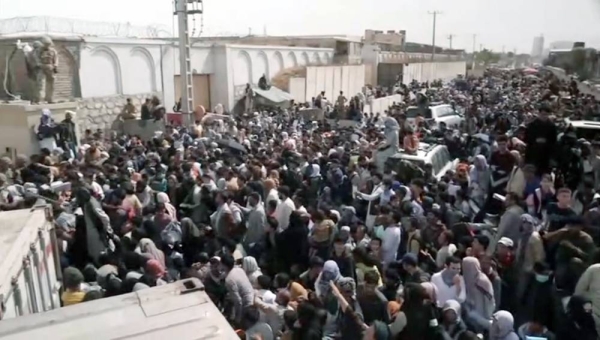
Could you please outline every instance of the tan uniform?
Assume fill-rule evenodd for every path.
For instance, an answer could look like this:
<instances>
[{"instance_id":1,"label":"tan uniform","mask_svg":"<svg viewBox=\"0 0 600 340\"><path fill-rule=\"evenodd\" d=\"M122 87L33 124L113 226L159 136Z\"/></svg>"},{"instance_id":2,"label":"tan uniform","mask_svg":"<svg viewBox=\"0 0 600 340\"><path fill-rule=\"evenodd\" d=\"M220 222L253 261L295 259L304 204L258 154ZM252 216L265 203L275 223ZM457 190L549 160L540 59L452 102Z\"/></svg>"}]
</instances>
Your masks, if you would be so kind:
<instances>
[{"instance_id":1,"label":"tan uniform","mask_svg":"<svg viewBox=\"0 0 600 340\"><path fill-rule=\"evenodd\" d=\"M44 96L46 102L52 102L54 90L55 72L58 66L58 58L56 50L51 46L49 47L41 47L39 51L40 71L37 78L37 84L39 91L37 103L42 96ZM45 81L45 87L43 86Z\"/></svg>"}]
</instances>

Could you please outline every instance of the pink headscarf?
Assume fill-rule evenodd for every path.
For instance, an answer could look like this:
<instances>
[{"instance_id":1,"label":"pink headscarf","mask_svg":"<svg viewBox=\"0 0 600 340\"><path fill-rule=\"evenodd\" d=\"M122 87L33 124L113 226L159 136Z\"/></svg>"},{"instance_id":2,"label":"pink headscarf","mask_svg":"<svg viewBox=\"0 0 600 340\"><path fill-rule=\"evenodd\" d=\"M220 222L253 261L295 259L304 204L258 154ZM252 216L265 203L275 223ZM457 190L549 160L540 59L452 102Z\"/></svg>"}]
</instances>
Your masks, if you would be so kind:
<instances>
[{"instance_id":1,"label":"pink headscarf","mask_svg":"<svg viewBox=\"0 0 600 340\"><path fill-rule=\"evenodd\" d=\"M163 203L165 206L167 214L175 220L176 220L177 216L175 207L170 203L170 199L168 195L165 193L161 192L157 194L157 199L158 203Z\"/></svg>"}]
</instances>

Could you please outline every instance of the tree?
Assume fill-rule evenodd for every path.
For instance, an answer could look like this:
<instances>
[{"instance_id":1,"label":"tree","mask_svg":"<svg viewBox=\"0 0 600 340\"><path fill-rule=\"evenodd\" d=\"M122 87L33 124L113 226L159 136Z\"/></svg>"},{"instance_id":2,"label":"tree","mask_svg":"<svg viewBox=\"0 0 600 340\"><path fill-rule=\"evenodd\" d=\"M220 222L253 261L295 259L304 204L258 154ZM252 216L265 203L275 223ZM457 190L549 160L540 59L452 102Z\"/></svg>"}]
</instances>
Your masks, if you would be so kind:
<instances>
[{"instance_id":1,"label":"tree","mask_svg":"<svg viewBox=\"0 0 600 340\"><path fill-rule=\"evenodd\" d=\"M487 65L494 63L497 63L500 59L500 55L492 51L487 49L483 49L483 50L477 53L475 57L477 61Z\"/></svg>"}]
</instances>

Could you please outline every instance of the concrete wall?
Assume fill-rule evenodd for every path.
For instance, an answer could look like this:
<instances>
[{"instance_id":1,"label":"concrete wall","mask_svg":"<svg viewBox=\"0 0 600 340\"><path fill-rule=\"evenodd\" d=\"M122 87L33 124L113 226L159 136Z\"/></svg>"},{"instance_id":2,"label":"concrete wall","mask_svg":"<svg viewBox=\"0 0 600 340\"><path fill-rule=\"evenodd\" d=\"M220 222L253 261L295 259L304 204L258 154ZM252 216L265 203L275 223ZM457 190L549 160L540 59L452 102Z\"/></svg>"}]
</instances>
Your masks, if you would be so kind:
<instances>
[{"instance_id":1,"label":"concrete wall","mask_svg":"<svg viewBox=\"0 0 600 340\"><path fill-rule=\"evenodd\" d=\"M234 101L242 97L244 89L246 84L257 84L260 77L265 74L269 80L274 77L278 72L284 69L293 67L311 65L321 65L330 62L333 58L333 49L325 48L293 47L277 46L227 45L228 61L227 69L229 73L230 91L230 99L228 103L229 107L223 103L226 108L233 108Z\"/></svg>"},{"instance_id":2,"label":"concrete wall","mask_svg":"<svg viewBox=\"0 0 600 340\"><path fill-rule=\"evenodd\" d=\"M77 103L71 102L63 103L39 105L30 105L25 103L15 104L0 104L0 153L18 154L31 155L40 151L39 142L34 132L39 123L42 109L49 108L52 112L53 119L58 122L63 121L66 110L75 111Z\"/></svg>"},{"instance_id":3,"label":"concrete wall","mask_svg":"<svg viewBox=\"0 0 600 340\"><path fill-rule=\"evenodd\" d=\"M289 81L289 92L297 103L302 103L306 102L306 78L302 78L298 77L299 78L290 78Z\"/></svg>"},{"instance_id":4,"label":"concrete wall","mask_svg":"<svg viewBox=\"0 0 600 340\"><path fill-rule=\"evenodd\" d=\"M314 64L318 65L330 63L333 59L333 48L323 48L249 45L220 45L194 44L191 51L192 58L192 68L195 73L202 74L210 74L210 94L212 106L222 103L226 110L233 110L234 102L242 96L246 83L257 84L260 77L264 74L270 79L284 69L304 65ZM175 49L172 55L174 74L179 75L179 51ZM168 96L165 92L165 102L169 102Z\"/></svg>"},{"instance_id":5,"label":"concrete wall","mask_svg":"<svg viewBox=\"0 0 600 340\"><path fill-rule=\"evenodd\" d=\"M311 101L312 97L316 97L321 91L326 91L326 97L331 101L335 101L342 90L347 99L362 91L365 84L365 69L364 65L352 65L350 66L315 66L307 67L306 74L306 84L305 101Z\"/></svg>"},{"instance_id":6,"label":"concrete wall","mask_svg":"<svg viewBox=\"0 0 600 340\"><path fill-rule=\"evenodd\" d=\"M381 98L373 99L370 104L365 106L365 111L372 113L377 113L382 114L386 111L394 104L402 101L402 96L398 94L393 95Z\"/></svg>"},{"instance_id":7,"label":"concrete wall","mask_svg":"<svg viewBox=\"0 0 600 340\"><path fill-rule=\"evenodd\" d=\"M155 95L160 96L160 93L154 92L131 95L120 95L92 98L85 98L77 100L77 121L81 134L86 129L90 129L94 130L99 129L107 130L112 128L124 106L127 98L132 98L132 103L136 106L138 117L141 113L141 106L146 98L149 98Z\"/></svg>"},{"instance_id":8,"label":"concrete wall","mask_svg":"<svg viewBox=\"0 0 600 340\"><path fill-rule=\"evenodd\" d=\"M466 61L457 61L455 62L445 62L423 63L419 63L409 64L404 67L403 76L403 82L406 84L410 83L413 79L421 82L430 81L438 79L442 79L444 81L448 81L455 78L458 74L465 75L466 73Z\"/></svg>"}]
</instances>

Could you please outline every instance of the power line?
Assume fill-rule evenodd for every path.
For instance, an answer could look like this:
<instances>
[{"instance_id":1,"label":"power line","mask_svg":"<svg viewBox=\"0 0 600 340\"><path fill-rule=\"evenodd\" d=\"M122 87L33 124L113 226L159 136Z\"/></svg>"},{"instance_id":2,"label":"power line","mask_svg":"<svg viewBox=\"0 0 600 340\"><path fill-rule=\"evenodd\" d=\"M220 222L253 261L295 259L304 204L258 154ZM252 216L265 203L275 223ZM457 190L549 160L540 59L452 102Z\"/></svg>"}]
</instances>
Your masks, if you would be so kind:
<instances>
[{"instance_id":1,"label":"power line","mask_svg":"<svg viewBox=\"0 0 600 340\"><path fill-rule=\"evenodd\" d=\"M435 58L436 50L435 43L436 29L436 25L437 15L443 13L440 11L431 11L427 13L434 16L433 17L433 22L432 41L432 60L436 59Z\"/></svg>"}]
</instances>

